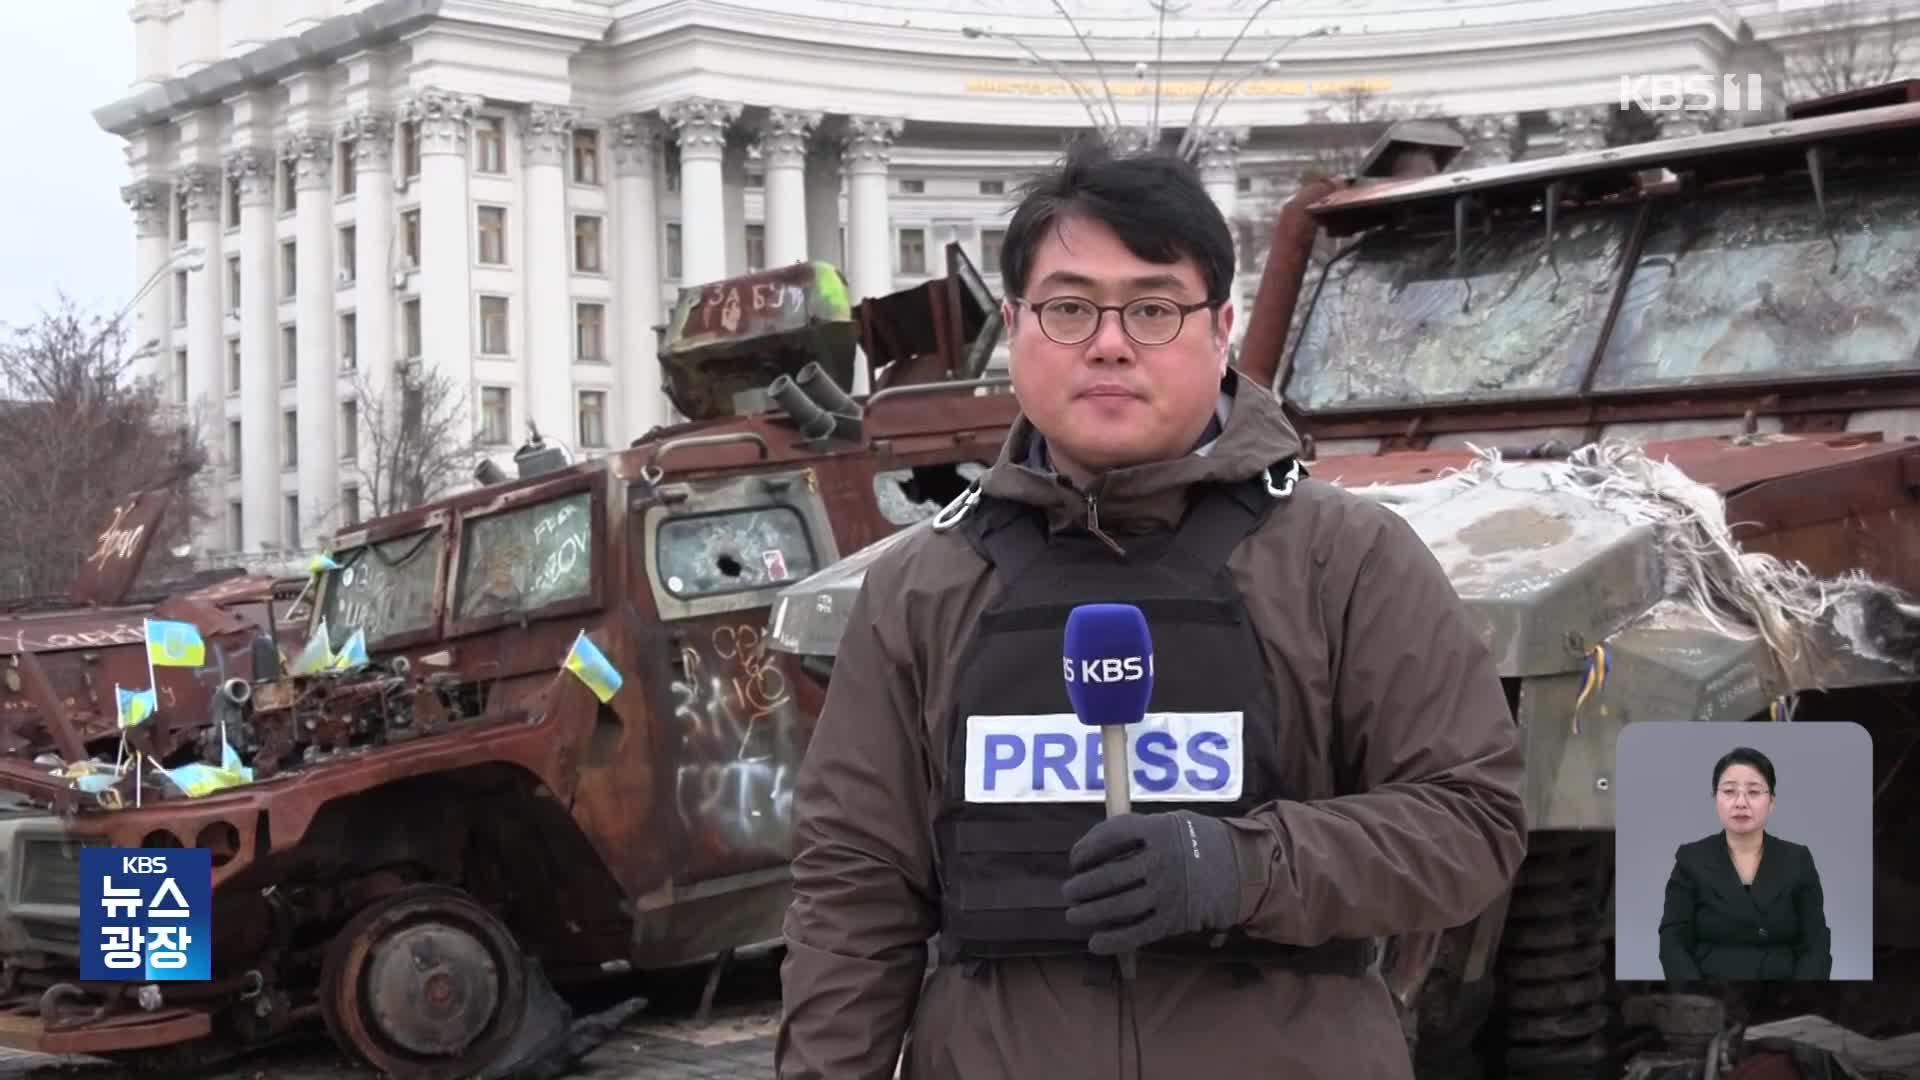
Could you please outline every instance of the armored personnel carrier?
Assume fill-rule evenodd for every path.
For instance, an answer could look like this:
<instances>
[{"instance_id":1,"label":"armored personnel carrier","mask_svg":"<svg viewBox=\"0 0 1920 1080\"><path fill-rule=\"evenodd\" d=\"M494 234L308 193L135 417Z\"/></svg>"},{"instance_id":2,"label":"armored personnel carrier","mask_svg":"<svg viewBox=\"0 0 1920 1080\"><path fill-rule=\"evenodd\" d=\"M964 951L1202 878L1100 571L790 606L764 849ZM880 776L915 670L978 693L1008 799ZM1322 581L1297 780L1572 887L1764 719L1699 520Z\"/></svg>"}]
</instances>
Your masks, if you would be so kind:
<instances>
[{"instance_id":1,"label":"armored personnel carrier","mask_svg":"<svg viewBox=\"0 0 1920 1080\"><path fill-rule=\"evenodd\" d=\"M1618 1077L1624 1050L1611 950L1615 737L1643 720L1859 722L1874 736L1876 820L1899 821L1920 809L1920 773L1907 755L1920 725L1920 351L1920 104L1905 86L1801 108L1785 122L1462 171L1446 171L1461 145L1458 134L1413 124L1388 133L1357 176L1310 183L1282 208L1238 367L1283 396L1309 443L1310 473L1390 505L1428 541L1493 649L1525 747L1529 853L1511 890L1469 926L1389 941L1382 970L1401 1005L1422 1076ZM832 658L849 602L882 543L783 591L770 645L823 667ZM1875 837L1878 972L1913 971L1920 850L1889 831Z\"/></svg>"},{"instance_id":2,"label":"armored personnel carrier","mask_svg":"<svg viewBox=\"0 0 1920 1080\"><path fill-rule=\"evenodd\" d=\"M997 303L956 245L948 247L948 275L901 293L851 303L835 268L811 263L685 290L660 344L671 400L688 421L648 432L624 450L576 463L548 444L523 447L518 478L484 469L479 487L340 531L306 585L311 624L238 675L217 668L228 648L253 644L207 606L169 598L158 610L201 631L203 662L153 669L158 709L130 730L150 768L117 767L113 692L40 695L58 707L38 719L73 736L29 739L0 759L0 866L0 1045L44 1052L123 1056L170 1071L319 1021L342 1048L391 1077L494 1076L535 1053L566 1016L552 988L613 971L682 967L776 940L786 904L790 786L822 693L805 662L767 647L769 608L779 589L937 509L995 454L1014 408L982 370L997 335ZM213 867L211 978L203 982L81 981L78 852L88 846L209 848ZM147 672L94 667L73 677L144 688ZM855 403L842 387L860 362L878 389ZM220 783L174 783L189 765L216 770ZM47 657L43 634L18 651L28 670ZM135 619L131 648L146 651Z\"/></svg>"}]
</instances>

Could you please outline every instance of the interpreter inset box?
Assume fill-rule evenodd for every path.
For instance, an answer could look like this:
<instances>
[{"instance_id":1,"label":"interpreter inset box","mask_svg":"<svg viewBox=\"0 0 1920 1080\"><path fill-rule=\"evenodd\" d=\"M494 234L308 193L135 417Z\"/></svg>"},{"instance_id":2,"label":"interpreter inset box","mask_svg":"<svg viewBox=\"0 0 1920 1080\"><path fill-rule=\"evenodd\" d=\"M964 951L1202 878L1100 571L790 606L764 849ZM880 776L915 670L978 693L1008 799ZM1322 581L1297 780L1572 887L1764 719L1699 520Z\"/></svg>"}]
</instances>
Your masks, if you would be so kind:
<instances>
[{"instance_id":1,"label":"interpreter inset box","mask_svg":"<svg viewBox=\"0 0 1920 1080\"><path fill-rule=\"evenodd\" d=\"M1864 728L1851 722L1629 723L1616 739L1615 884L1616 978L1622 981L1712 982L1866 980L1872 979L1872 740Z\"/></svg>"}]
</instances>

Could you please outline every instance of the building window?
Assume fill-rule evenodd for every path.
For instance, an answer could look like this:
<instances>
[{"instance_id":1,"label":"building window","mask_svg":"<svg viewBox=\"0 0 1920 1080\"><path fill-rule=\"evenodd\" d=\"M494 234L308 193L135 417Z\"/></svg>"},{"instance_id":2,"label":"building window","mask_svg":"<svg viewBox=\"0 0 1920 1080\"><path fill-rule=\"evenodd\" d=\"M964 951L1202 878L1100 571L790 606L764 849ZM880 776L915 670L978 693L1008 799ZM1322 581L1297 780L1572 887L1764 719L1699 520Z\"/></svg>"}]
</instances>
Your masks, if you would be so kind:
<instances>
[{"instance_id":1,"label":"building window","mask_svg":"<svg viewBox=\"0 0 1920 1080\"><path fill-rule=\"evenodd\" d=\"M605 305L598 303L581 303L576 305L576 360L584 362L603 362L605 358L604 343Z\"/></svg>"},{"instance_id":2,"label":"building window","mask_svg":"<svg viewBox=\"0 0 1920 1080\"><path fill-rule=\"evenodd\" d=\"M480 353L495 356L507 355L509 351L508 299L500 296L482 296L479 301L480 333Z\"/></svg>"},{"instance_id":3,"label":"building window","mask_svg":"<svg viewBox=\"0 0 1920 1080\"><path fill-rule=\"evenodd\" d=\"M579 391L578 398L578 445L583 448L604 448L607 444L605 421L606 395L604 391Z\"/></svg>"},{"instance_id":4,"label":"building window","mask_svg":"<svg viewBox=\"0 0 1920 1080\"><path fill-rule=\"evenodd\" d=\"M227 392L230 397L240 394L243 375L242 352L239 338L235 337L227 339Z\"/></svg>"},{"instance_id":5,"label":"building window","mask_svg":"<svg viewBox=\"0 0 1920 1080\"><path fill-rule=\"evenodd\" d=\"M357 228L351 225L340 227L338 234L339 276L341 284L348 284L357 280Z\"/></svg>"},{"instance_id":6,"label":"building window","mask_svg":"<svg viewBox=\"0 0 1920 1080\"><path fill-rule=\"evenodd\" d=\"M601 217L589 215L577 215L574 220L575 271L586 273L599 273L602 269L601 246Z\"/></svg>"},{"instance_id":7,"label":"building window","mask_svg":"<svg viewBox=\"0 0 1920 1080\"><path fill-rule=\"evenodd\" d=\"M188 238L187 196L184 189L176 187L175 192L173 213L174 239L176 243L185 243Z\"/></svg>"},{"instance_id":8,"label":"building window","mask_svg":"<svg viewBox=\"0 0 1920 1080\"><path fill-rule=\"evenodd\" d=\"M506 264L506 210L501 207L483 206L478 208L478 261L483 264L497 265Z\"/></svg>"},{"instance_id":9,"label":"building window","mask_svg":"<svg viewBox=\"0 0 1920 1080\"><path fill-rule=\"evenodd\" d=\"M572 158L573 180L576 184L589 185L599 185L601 174L597 131L588 128L574 131L572 138Z\"/></svg>"},{"instance_id":10,"label":"building window","mask_svg":"<svg viewBox=\"0 0 1920 1080\"><path fill-rule=\"evenodd\" d=\"M683 266L682 229L679 223L668 223L665 227L666 266L665 270L666 278L671 281L681 279Z\"/></svg>"},{"instance_id":11,"label":"building window","mask_svg":"<svg viewBox=\"0 0 1920 1080\"><path fill-rule=\"evenodd\" d=\"M292 385L297 382L298 360L297 331L294 325L288 324L281 327L280 337L281 376L283 385Z\"/></svg>"},{"instance_id":12,"label":"building window","mask_svg":"<svg viewBox=\"0 0 1920 1080\"><path fill-rule=\"evenodd\" d=\"M229 476L240 476L242 465L242 428L240 419L228 420L227 429L227 460Z\"/></svg>"},{"instance_id":13,"label":"building window","mask_svg":"<svg viewBox=\"0 0 1920 1080\"><path fill-rule=\"evenodd\" d=\"M748 189L763 189L765 186L765 174L762 172L754 171L745 174L745 187Z\"/></svg>"},{"instance_id":14,"label":"building window","mask_svg":"<svg viewBox=\"0 0 1920 1080\"><path fill-rule=\"evenodd\" d=\"M225 189L225 223L228 228L236 228L240 226L241 208L241 199L240 184L236 178L229 177L226 182Z\"/></svg>"},{"instance_id":15,"label":"building window","mask_svg":"<svg viewBox=\"0 0 1920 1080\"><path fill-rule=\"evenodd\" d=\"M748 224L745 229L747 269L750 273L766 269L766 241L765 226L761 224Z\"/></svg>"},{"instance_id":16,"label":"building window","mask_svg":"<svg viewBox=\"0 0 1920 1080\"><path fill-rule=\"evenodd\" d=\"M481 391L482 419L481 441L491 445L499 445L508 443L511 420L511 397L509 389L502 387L483 387Z\"/></svg>"},{"instance_id":17,"label":"building window","mask_svg":"<svg viewBox=\"0 0 1920 1080\"><path fill-rule=\"evenodd\" d=\"M284 535L289 546L299 547L301 543L301 522L299 498L297 494L288 494L283 496L284 504Z\"/></svg>"},{"instance_id":18,"label":"building window","mask_svg":"<svg viewBox=\"0 0 1920 1080\"><path fill-rule=\"evenodd\" d=\"M348 485L341 488L340 498L343 523L347 525L356 525L361 521L360 502L360 491L357 485Z\"/></svg>"},{"instance_id":19,"label":"building window","mask_svg":"<svg viewBox=\"0 0 1920 1080\"><path fill-rule=\"evenodd\" d=\"M292 469L298 465L298 433L297 410L284 410L282 417L282 427L281 436L283 469Z\"/></svg>"},{"instance_id":20,"label":"building window","mask_svg":"<svg viewBox=\"0 0 1920 1080\"><path fill-rule=\"evenodd\" d=\"M357 369L357 313L349 312L339 315L337 337L342 370L351 371Z\"/></svg>"},{"instance_id":21,"label":"building window","mask_svg":"<svg viewBox=\"0 0 1920 1080\"><path fill-rule=\"evenodd\" d=\"M187 322L189 298L188 285L188 273L183 270L173 273L173 321L175 326L184 326Z\"/></svg>"},{"instance_id":22,"label":"building window","mask_svg":"<svg viewBox=\"0 0 1920 1080\"><path fill-rule=\"evenodd\" d=\"M1005 229L982 229L981 234L981 264L979 268L983 274L994 275L1001 273L1001 256L1006 233Z\"/></svg>"},{"instance_id":23,"label":"building window","mask_svg":"<svg viewBox=\"0 0 1920 1080\"><path fill-rule=\"evenodd\" d=\"M279 208L280 212L291 212L297 208L297 199L296 169L294 163L283 159L277 166L277 173L280 202Z\"/></svg>"},{"instance_id":24,"label":"building window","mask_svg":"<svg viewBox=\"0 0 1920 1080\"><path fill-rule=\"evenodd\" d=\"M418 125L416 121L405 121L399 127L400 155L404 176L410 179L420 176L421 161Z\"/></svg>"},{"instance_id":25,"label":"building window","mask_svg":"<svg viewBox=\"0 0 1920 1080\"><path fill-rule=\"evenodd\" d=\"M173 387L176 403L185 404L188 400L188 368L187 351L184 347L174 351L174 370Z\"/></svg>"},{"instance_id":26,"label":"building window","mask_svg":"<svg viewBox=\"0 0 1920 1080\"><path fill-rule=\"evenodd\" d=\"M918 228L903 228L898 231L898 274L926 274L925 245L925 230Z\"/></svg>"},{"instance_id":27,"label":"building window","mask_svg":"<svg viewBox=\"0 0 1920 1080\"><path fill-rule=\"evenodd\" d=\"M340 427L339 432L340 458L344 461L353 461L357 459L357 433L358 429L357 402L349 400L340 403Z\"/></svg>"},{"instance_id":28,"label":"building window","mask_svg":"<svg viewBox=\"0 0 1920 1080\"><path fill-rule=\"evenodd\" d=\"M680 191L680 157L677 145L669 141L662 156L662 170L664 175L666 192L673 193Z\"/></svg>"},{"instance_id":29,"label":"building window","mask_svg":"<svg viewBox=\"0 0 1920 1080\"><path fill-rule=\"evenodd\" d=\"M337 148L337 164L338 170L336 183L339 195L343 197L356 194L357 188L357 176L355 153L357 140L347 139L339 141Z\"/></svg>"},{"instance_id":30,"label":"building window","mask_svg":"<svg viewBox=\"0 0 1920 1080\"><path fill-rule=\"evenodd\" d=\"M287 240L281 244L281 299L289 299L297 296L297 241Z\"/></svg>"},{"instance_id":31,"label":"building window","mask_svg":"<svg viewBox=\"0 0 1920 1080\"><path fill-rule=\"evenodd\" d=\"M401 217L402 227L402 253L408 267L418 267L420 261L421 241L421 225L420 210L415 209L404 212Z\"/></svg>"},{"instance_id":32,"label":"building window","mask_svg":"<svg viewBox=\"0 0 1920 1080\"><path fill-rule=\"evenodd\" d=\"M925 189L923 179L908 179L904 178L899 181L899 192L905 194L923 194Z\"/></svg>"},{"instance_id":33,"label":"building window","mask_svg":"<svg viewBox=\"0 0 1920 1080\"><path fill-rule=\"evenodd\" d=\"M504 173L505 136L503 119L495 116L484 116L477 119L473 128L473 140L475 151L475 170L480 173L495 174Z\"/></svg>"},{"instance_id":34,"label":"building window","mask_svg":"<svg viewBox=\"0 0 1920 1080\"><path fill-rule=\"evenodd\" d=\"M227 513L228 536L231 550L240 552L244 547L244 530L243 507L242 503L236 499L228 502Z\"/></svg>"},{"instance_id":35,"label":"building window","mask_svg":"<svg viewBox=\"0 0 1920 1080\"><path fill-rule=\"evenodd\" d=\"M1252 177L1238 177L1236 180L1236 191L1239 193L1249 193L1252 189Z\"/></svg>"},{"instance_id":36,"label":"building window","mask_svg":"<svg viewBox=\"0 0 1920 1080\"><path fill-rule=\"evenodd\" d=\"M415 359L422 355L423 336L420 301L416 298L404 301L402 305L404 346L404 359Z\"/></svg>"},{"instance_id":37,"label":"building window","mask_svg":"<svg viewBox=\"0 0 1920 1080\"><path fill-rule=\"evenodd\" d=\"M240 307L242 291L241 260L239 255L227 258L226 295L226 310L230 313L237 313Z\"/></svg>"},{"instance_id":38,"label":"building window","mask_svg":"<svg viewBox=\"0 0 1920 1080\"><path fill-rule=\"evenodd\" d=\"M984 195L1001 195L1005 193L1004 180L992 179L994 180L980 180L979 185L979 192Z\"/></svg>"}]
</instances>

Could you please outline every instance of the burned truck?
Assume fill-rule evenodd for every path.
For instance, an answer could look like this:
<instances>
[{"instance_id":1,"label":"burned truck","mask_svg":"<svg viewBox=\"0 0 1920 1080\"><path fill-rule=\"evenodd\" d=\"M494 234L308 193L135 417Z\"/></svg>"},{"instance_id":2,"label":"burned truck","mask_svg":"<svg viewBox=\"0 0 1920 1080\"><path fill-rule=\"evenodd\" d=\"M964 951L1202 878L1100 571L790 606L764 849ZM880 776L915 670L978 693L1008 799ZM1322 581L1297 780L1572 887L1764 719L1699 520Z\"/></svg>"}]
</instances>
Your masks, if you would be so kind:
<instances>
[{"instance_id":1,"label":"burned truck","mask_svg":"<svg viewBox=\"0 0 1920 1080\"><path fill-rule=\"evenodd\" d=\"M216 678L208 666L156 669L160 709L138 727L156 768L85 791L44 758L0 757L0 787L18 800L1 821L0 1045L183 1064L321 1023L341 1048L388 1075L419 1078L492 1074L535 1053L565 1015L552 988L618 971L686 967L777 938L786 901L791 783L823 691L809 664L767 648L768 611L777 590L934 511L994 456L1011 413L1002 381L982 377L997 334L997 302L955 245L944 277L904 292L851 304L837 270L809 263L684 290L660 345L666 389L685 421L647 432L625 450L571 464L541 445L517 456L521 473L338 532L311 578L309 637L285 642L250 677L218 681L210 705L178 708L166 688ZM87 846L209 848L213 867L211 978L203 982L88 982L79 978L78 851ZM233 765L227 783L189 792L157 770ZM63 756L115 756L112 712L102 729ZM858 363L877 388L855 403L845 390ZM203 611L175 610L213 636Z\"/></svg>"},{"instance_id":2,"label":"burned truck","mask_svg":"<svg viewBox=\"0 0 1920 1080\"><path fill-rule=\"evenodd\" d=\"M1524 744L1530 851L1511 889L1469 926L1387 941L1380 970L1397 998L1422 1076L1615 1077L1647 1033L1625 1028L1613 956L1614 739L1633 722L1857 721L1874 736L1876 821L1897 822L1920 812L1920 768L1910 757L1920 726L1920 305L1920 102L1909 85L1800 108L1785 122L1467 170L1446 171L1462 141L1447 129L1416 123L1388 133L1356 176L1308 183L1281 210L1237 367L1281 395L1307 440L1310 473L1391 506L1429 543L1494 652ZM783 591L772 647L826 668L874 547ZM1875 837L1877 974L1914 973L1920 849L1888 825ZM1714 1019L1703 1033L1662 1028L1668 1050L1719 1034Z\"/></svg>"}]
</instances>

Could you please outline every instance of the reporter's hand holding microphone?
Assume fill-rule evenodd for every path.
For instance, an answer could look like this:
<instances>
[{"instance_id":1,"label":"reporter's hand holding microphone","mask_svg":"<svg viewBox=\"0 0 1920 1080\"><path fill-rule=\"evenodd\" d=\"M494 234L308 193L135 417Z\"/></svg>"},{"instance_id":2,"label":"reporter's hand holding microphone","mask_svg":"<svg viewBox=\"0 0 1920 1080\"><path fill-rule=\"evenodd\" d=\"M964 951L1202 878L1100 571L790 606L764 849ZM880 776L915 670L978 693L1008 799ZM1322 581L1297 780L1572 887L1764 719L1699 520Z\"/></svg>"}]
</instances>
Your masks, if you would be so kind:
<instances>
[{"instance_id":1,"label":"reporter's hand holding microphone","mask_svg":"<svg viewBox=\"0 0 1920 1080\"><path fill-rule=\"evenodd\" d=\"M1091 935L1088 949L1097 955L1119 955L1123 977L1134 976L1133 951L1162 939L1186 933L1226 930L1239 920L1240 882L1229 827L1218 819L1190 812L1134 813L1130 811L1130 754L1127 728L1145 718L1152 691L1152 641L1141 609L1125 604L1078 605L1069 616L1065 638L1064 669L1069 697L1080 722L1103 728L1103 774L1107 789L1107 819L1095 825L1072 849L1069 862L1074 875L1063 886L1068 922Z\"/></svg>"}]
</instances>

